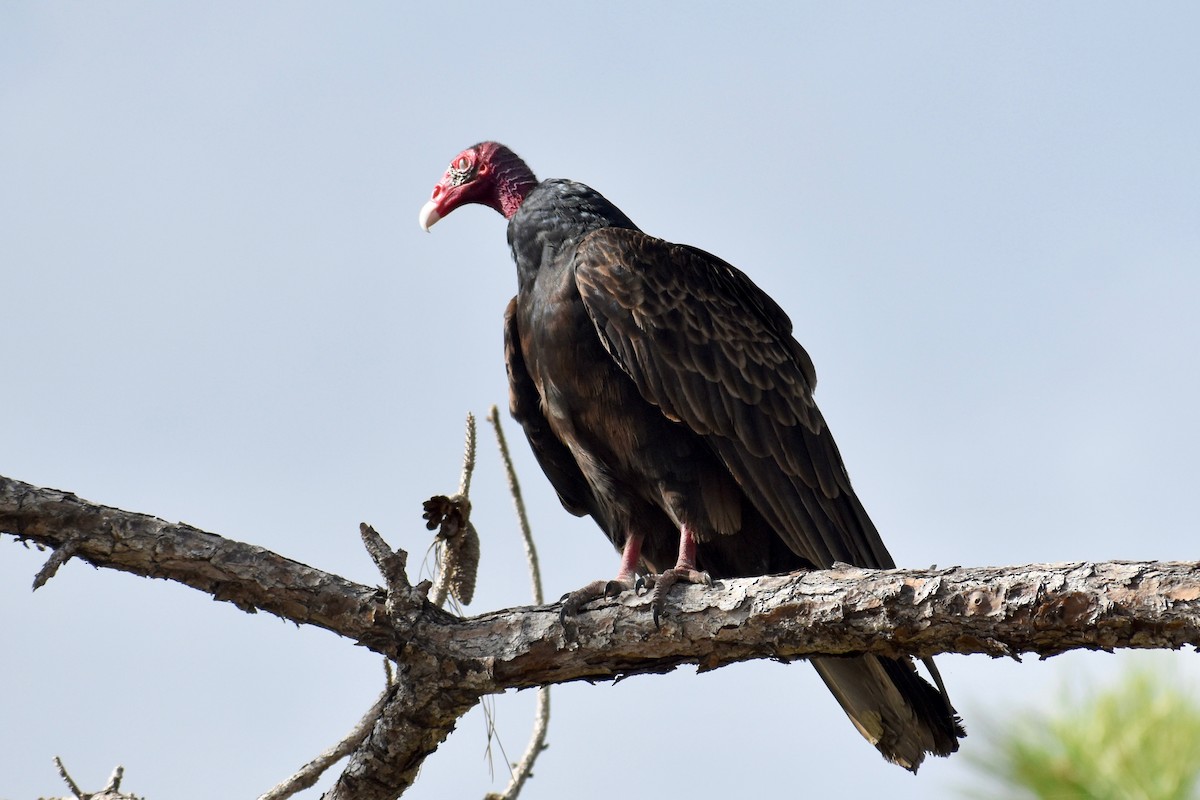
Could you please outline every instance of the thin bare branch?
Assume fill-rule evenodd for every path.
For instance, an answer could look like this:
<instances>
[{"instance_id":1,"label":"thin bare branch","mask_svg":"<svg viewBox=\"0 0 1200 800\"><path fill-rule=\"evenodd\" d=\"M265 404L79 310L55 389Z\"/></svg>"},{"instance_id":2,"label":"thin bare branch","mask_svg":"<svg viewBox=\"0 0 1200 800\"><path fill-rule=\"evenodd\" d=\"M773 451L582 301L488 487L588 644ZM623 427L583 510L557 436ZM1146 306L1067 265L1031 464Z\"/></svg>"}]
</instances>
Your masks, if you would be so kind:
<instances>
[{"instance_id":1,"label":"thin bare branch","mask_svg":"<svg viewBox=\"0 0 1200 800\"><path fill-rule=\"evenodd\" d=\"M532 774L537 757L548 747L545 743L548 730L550 711L550 686L543 686L537 690L534 724L528 744L520 760L513 765L509 784L501 793L488 793L484 800L516 800L525 783Z\"/></svg>"},{"instance_id":2,"label":"thin bare branch","mask_svg":"<svg viewBox=\"0 0 1200 800\"><path fill-rule=\"evenodd\" d=\"M73 796L79 800L86 800L86 795L70 776L63 763L60 757L55 756L53 760L61 777L67 785Z\"/></svg>"},{"instance_id":3,"label":"thin bare branch","mask_svg":"<svg viewBox=\"0 0 1200 800\"><path fill-rule=\"evenodd\" d=\"M544 602L539 563L536 549L515 470L507 444L497 407L493 405L489 410L488 419L493 426L522 535L531 579L534 604L540 605ZM510 781L502 793L489 793L484 800L516 800L527 779L531 776L536 759L546 747L545 740L547 736L550 712L550 686L541 686L537 691L534 725L526 748L520 760L512 766Z\"/></svg>"},{"instance_id":4,"label":"thin bare branch","mask_svg":"<svg viewBox=\"0 0 1200 800\"><path fill-rule=\"evenodd\" d=\"M458 719L478 703L481 696L477 689L484 665L450 665L410 647L397 667L394 684L372 729L350 756L350 761L331 789L323 796L323 800L395 800L414 782L424 758L433 753L454 727Z\"/></svg>"},{"instance_id":5,"label":"thin bare branch","mask_svg":"<svg viewBox=\"0 0 1200 800\"><path fill-rule=\"evenodd\" d=\"M464 461L458 493L464 497L469 497L471 480L475 466L476 454L476 423L474 415L468 411L466 421L466 432L464 448Z\"/></svg>"},{"instance_id":6,"label":"thin bare branch","mask_svg":"<svg viewBox=\"0 0 1200 800\"><path fill-rule=\"evenodd\" d=\"M342 740L319 755L301 768L293 775L262 795L258 800L283 800L314 785L328 768L348 755L359 747L375 725L392 690L394 679L390 663L385 660L385 688L379 697L347 735Z\"/></svg>"},{"instance_id":7,"label":"thin bare branch","mask_svg":"<svg viewBox=\"0 0 1200 800\"><path fill-rule=\"evenodd\" d=\"M544 601L539 563L520 487L500 420L497 407L493 405L490 409L487 418L493 425L505 471L511 496L512 496L525 548L530 573L534 603L540 606Z\"/></svg>"}]
</instances>

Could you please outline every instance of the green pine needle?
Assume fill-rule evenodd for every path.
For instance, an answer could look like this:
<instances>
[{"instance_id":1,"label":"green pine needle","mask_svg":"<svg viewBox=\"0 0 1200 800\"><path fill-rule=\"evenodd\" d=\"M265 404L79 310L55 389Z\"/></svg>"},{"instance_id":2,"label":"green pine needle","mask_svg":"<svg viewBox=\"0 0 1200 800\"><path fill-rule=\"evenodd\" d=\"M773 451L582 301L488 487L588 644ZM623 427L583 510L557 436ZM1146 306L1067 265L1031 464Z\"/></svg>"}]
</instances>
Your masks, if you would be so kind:
<instances>
[{"instance_id":1,"label":"green pine needle","mask_svg":"<svg viewBox=\"0 0 1200 800\"><path fill-rule=\"evenodd\" d=\"M1200 702L1170 669L1143 667L1132 668L1111 687L1090 689L1075 697L1066 696L1058 709L1048 712L1024 711L984 730L986 756L977 754L967 757L998 789L988 794L970 793L973 797L1022 798L1041 800L1198 800L1200 790Z\"/></svg>"}]
</instances>

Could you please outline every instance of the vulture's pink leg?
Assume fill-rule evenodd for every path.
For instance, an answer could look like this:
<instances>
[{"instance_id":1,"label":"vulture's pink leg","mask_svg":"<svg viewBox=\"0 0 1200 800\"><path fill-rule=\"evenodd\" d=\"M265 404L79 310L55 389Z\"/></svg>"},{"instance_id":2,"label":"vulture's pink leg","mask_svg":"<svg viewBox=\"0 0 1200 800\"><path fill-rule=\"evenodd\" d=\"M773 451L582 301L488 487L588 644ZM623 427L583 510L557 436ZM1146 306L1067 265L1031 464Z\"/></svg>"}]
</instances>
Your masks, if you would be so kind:
<instances>
[{"instance_id":1,"label":"vulture's pink leg","mask_svg":"<svg viewBox=\"0 0 1200 800\"><path fill-rule=\"evenodd\" d=\"M618 575L612 580L598 580L562 597L563 604L560 614L560 621L577 614L579 609L583 604L602 597L612 597L634 587L641 556L642 536L630 534L622 551L621 564Z\"/></svg>"},{"instance_id":2,"label":"vulture's pink leg","mask_svg":"<svg viewBox=\"0 0 1200 800\"><path fill-rule=\"evenodd\" d=\"M645 576L642 582L644 586L653 587L651 594L651 603L654 622L657 627L664 608L669 589L678 582L711 585L713 581L709 574L696 569L696 542L689 525L685 524L681 527L678 559L674 567L658 575Z\"/></svg>"}]
</instances>

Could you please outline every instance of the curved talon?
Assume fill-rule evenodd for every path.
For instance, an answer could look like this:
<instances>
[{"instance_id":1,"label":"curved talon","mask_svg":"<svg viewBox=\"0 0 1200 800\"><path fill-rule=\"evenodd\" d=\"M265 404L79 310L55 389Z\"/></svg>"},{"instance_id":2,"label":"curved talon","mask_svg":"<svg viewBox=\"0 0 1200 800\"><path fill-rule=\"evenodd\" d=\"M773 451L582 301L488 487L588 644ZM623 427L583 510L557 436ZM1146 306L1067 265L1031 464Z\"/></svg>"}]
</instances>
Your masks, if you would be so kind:
<instances>
[{"instance_id":1,"label":"curved talon","mask_svg":"<svg viewBox=\"0 0 1200 800\"><path fill-rule=\"evenodd\" d=\"M564 595L559 601L563 603L559 616L560 624L566 626L568 618L576 616L582 606L593 600L602 599L609 599L618 595L622 592L633 587L633 581L619 576L615 579L607 581L600 580L595 581L579 589Z\"/></svg>"},{"instance_id":2,"label":"curved talon","mask_svg":"<svg viewBox=\"0 0 1200 800\"><path fill-rule=\"evenodd\" d=\"M578 603L572 603L573 592L566 592L558 599L562 605L560 609L559 618L560 625L566 626L566 621L569 616L573 617L577 613L578 607Z\"/></svg>"},{"instance_id":3,"label":"curved talon","mask_svg":"<svg viewBox=\"0 0 1200 800\"><path fill-rule=\"evenodd\" d=\"M605 599L610 599L618 596L624 591L630 587L627 584L619 580L611 580L606 583L603 595Z\"/></svg>"},{"instance_id":4,"label":"curved talon","mask_svg":"<svg viewBox=\"0 0 1200 800\"><path fill-rule=\"evenodd\" d=\"M677 566L664 572L657 576L647 576L653 588L651 595L652 618L656 628L660 628L660 620L665 610L666 601L670 588L677 583L701 584L707 586L713 586L713 581L708 572L699 571L689 567L681 567Z\"/></svg>"}]
</instances>

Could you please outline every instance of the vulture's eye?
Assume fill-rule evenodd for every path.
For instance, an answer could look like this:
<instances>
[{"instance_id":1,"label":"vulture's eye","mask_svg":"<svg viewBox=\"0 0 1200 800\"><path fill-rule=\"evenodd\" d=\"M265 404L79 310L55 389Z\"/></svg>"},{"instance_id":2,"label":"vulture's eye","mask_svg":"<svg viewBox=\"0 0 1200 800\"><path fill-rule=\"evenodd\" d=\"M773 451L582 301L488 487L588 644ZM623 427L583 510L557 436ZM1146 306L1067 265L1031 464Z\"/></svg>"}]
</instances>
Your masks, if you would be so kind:
<instances>
[{"instance_id":1,"label":"vulture's eye","mask_svg":"<svg viewBox=\"0 0 1200 800\"><path fill-rule=\"evenodd\" d=\"M470 165L470 161L466 155L459 157L455 163L454 168L459 171L465 171L469 169Z\"/></svg>"}]
</instances>

